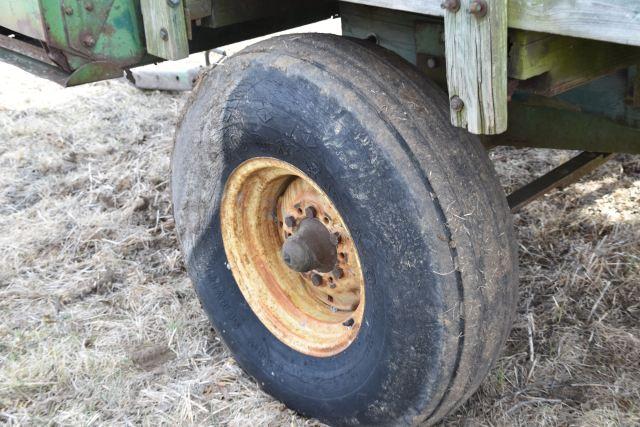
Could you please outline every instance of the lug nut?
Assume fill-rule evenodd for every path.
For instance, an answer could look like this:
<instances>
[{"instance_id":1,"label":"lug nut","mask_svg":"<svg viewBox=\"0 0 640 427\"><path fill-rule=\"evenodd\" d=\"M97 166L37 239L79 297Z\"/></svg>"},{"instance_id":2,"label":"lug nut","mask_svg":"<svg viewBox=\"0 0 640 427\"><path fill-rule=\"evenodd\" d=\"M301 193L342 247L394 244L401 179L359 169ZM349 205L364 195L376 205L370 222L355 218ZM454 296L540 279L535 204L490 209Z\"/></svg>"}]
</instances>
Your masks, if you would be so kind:
<instances>
[{"instance_id":1,"label":"lug nut","mask_svg":"<svg viewBox=\"0 0 640 427\"><path fill-rule=\"evenodd\" d=\"M320 274L314 273L311 277L312 284L317 287L318 286L319 286L322 284L323 280L322 276Z\"/></svg>"},{"instance_id":2,"label":"lug nut","mask_svg":"<svg viewBox=\"0 0 640 427\"><path fill-rule=\"evenodd\" d=\"M355 322L353 318L351 318L344 322L343 321L343 325L347 327L351 327L353 326Z\"/></svg>"},{"instance_id":3,"label":"lug nut","mask_svg":"<svg viewBox=\"0 0 640 427\"><path fill-rule=\"evenodd\" d=\"M450 106L452 110L456 112L460 112L464 107L464 102L457 96L453 96L450 101Z\"/></svg>"},{"instance_id":4,"label":"lug nut","mask_svg":"<svg viewBox=\"0 0 640 427\"><path fill-rule=\"evenodd\" d=\"M460 8L460 1L458 0L444 0L441 4L441 8L444 9L448 10L453 13L457 12Z\"/></svg>"},{"instance_id":5,"label":"lug nut","mask_svg":"<svg viewBox=\"0 0 640 427\"><path fill-rule=\"evenodd\" d=\"M334 278L335 279L341 279L344 275L344 271L342 268L338 267L332 271L332 275Z\"/></svg>"},{"instance_id":6,"label":"lug nut","mask_svg":"<svg viewBox=\"0 0 640 427\"><path fill-rule=\"evenodd\" d=\"M305 210L305 214L307 218L315 218L317 214L317 212L316 208L312 206L308 206Z\"/></svg>"},{"instance_id":7,"label":"lug nut","mask_svg":"<svg viewBox=\"0 0 640 427\"><path fill-rule=\"evenodd\" d=\"M83 37L82 42L84 46L89 47L89 48L94 46L95 44L95 40L93 36L91 35L87 35Z\"/></svg>"},{"instance_id":8,"label":"lug nut","mask_svg":"<svg viewBox=\"0 0 640 427\"><path fill-rule=\"evenodd\" d=\"M482 17L486 15L487 11L487 3L483 0L475 0L470 3L469 10L469 12L477 17Z\"/></svg>"},{"instance_id":9,"label":"lug nut","mask_svg":"<svg viewBox=\"0 0 640 427\"><path fill-rule=\"evenodd\" d=\"M291 228L295 227L296 223L296 221L295 217L291 216L287 216L284 221L286 226Z\"/></svg>"}]
</instances>

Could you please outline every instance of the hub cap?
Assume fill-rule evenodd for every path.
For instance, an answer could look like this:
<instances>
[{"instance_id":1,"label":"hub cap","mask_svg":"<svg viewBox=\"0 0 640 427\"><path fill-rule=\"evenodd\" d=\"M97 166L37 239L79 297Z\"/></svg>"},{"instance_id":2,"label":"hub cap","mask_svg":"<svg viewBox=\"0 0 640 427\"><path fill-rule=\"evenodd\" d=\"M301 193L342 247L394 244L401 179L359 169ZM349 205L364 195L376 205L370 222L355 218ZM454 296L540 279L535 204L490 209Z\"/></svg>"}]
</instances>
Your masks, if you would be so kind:
<instances>
[{"instance_id":1,"label":"hub cap","mask_svg":"<svg viewBox=\"0 0 640 427\"><path fill-rule=\"evenodd\" d=\"M364 280L356 247L340 214L320 187L301 171L288 163L273 158L254 158L243 163L234 170L226 184L221 207L221 226L224 245L230 268L242 294L257 317L278 339L290 347L305 354L321 357L331 356L345 349L356 337L361 324L364 310Z\"/></svg>"}]
</instances>

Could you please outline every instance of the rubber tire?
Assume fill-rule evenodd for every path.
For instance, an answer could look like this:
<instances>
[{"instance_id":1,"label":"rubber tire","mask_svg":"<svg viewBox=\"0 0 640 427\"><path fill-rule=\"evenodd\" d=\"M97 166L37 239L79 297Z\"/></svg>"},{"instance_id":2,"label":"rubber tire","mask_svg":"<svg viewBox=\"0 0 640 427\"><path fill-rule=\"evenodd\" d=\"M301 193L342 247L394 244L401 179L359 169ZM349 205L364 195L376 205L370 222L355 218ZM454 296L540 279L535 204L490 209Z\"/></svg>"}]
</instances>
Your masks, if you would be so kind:
<instances>
[{"instance_id":1,"label":"rubber tire","mask_svg":"<svg viewBox=\"0 0 640 427\"><path fill-rule=\"evenodd\" d=\"M409 425L424 421L434 423L466 400L478 387L499 354L513 318L517 292L517 254L510 213L491 163L477 138L450 125L447 96L403 59L370 43L330 35L296 34L271 38L244 49L207 74L196 89L176 131L172 170L174 216L188 271L206 313L241 367L268 392L296 411L332 425ZM365 309L363 325L355 341L341 353L325 359L304 355L279 342L257 319L242 296L227 265L220 230L219 209L226 178L242 161L259 156L279 158L301 169L324 189L343 216L358 248L365 276Z\"/></svg>"}]
</instances>

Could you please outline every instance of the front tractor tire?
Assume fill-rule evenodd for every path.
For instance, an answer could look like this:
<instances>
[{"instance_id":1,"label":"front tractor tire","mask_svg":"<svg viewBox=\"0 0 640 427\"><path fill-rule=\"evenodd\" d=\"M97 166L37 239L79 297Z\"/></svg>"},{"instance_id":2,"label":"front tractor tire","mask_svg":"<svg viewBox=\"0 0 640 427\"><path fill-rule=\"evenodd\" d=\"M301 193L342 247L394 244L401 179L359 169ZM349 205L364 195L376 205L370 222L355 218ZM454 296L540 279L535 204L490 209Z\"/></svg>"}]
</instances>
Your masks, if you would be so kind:
<instances>
[{"instance_id":1,"label":"front tractor tire","mask_svg":"<svg viewBox=\"0 0 640 427\"><path fill-rule=\"evenodd\" d=\"M268 392L298 412L333 425L411 425L421 422L434 423L460 405L476 390L498 356L511 326L517 293L517 259L511 220L505 197L483 147L476 138L449 125L447 96L400 58L370 43L330 35L300 34L275 37L246 48L210 72L202 79L177 129L172 165L172 188L175 219L189 275L208 317L242 368Z\"/></svg>"}]
</instances>

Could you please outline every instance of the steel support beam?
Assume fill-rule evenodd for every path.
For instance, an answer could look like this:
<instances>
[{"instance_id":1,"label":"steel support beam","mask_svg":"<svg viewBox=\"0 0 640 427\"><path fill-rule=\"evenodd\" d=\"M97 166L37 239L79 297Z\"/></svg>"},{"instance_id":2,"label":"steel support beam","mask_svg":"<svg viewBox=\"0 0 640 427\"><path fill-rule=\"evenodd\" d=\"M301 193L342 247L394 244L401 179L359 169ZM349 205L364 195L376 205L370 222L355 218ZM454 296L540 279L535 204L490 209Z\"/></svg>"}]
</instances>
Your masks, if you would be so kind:
<instances>
[{"instance_id":1,"label":"steel support beam","mask_svg":"<svg viewBox=\"0 0 640 427\"><path fill-rule=\"evenodd\" d=\"M512 212L516 211L527 204L554 189L560 187L565 187L575 182L609 160L613 154L607 153L584 152L579 155L512 193L507 198L508 203Z\"/></svg>"}]
</instances>

